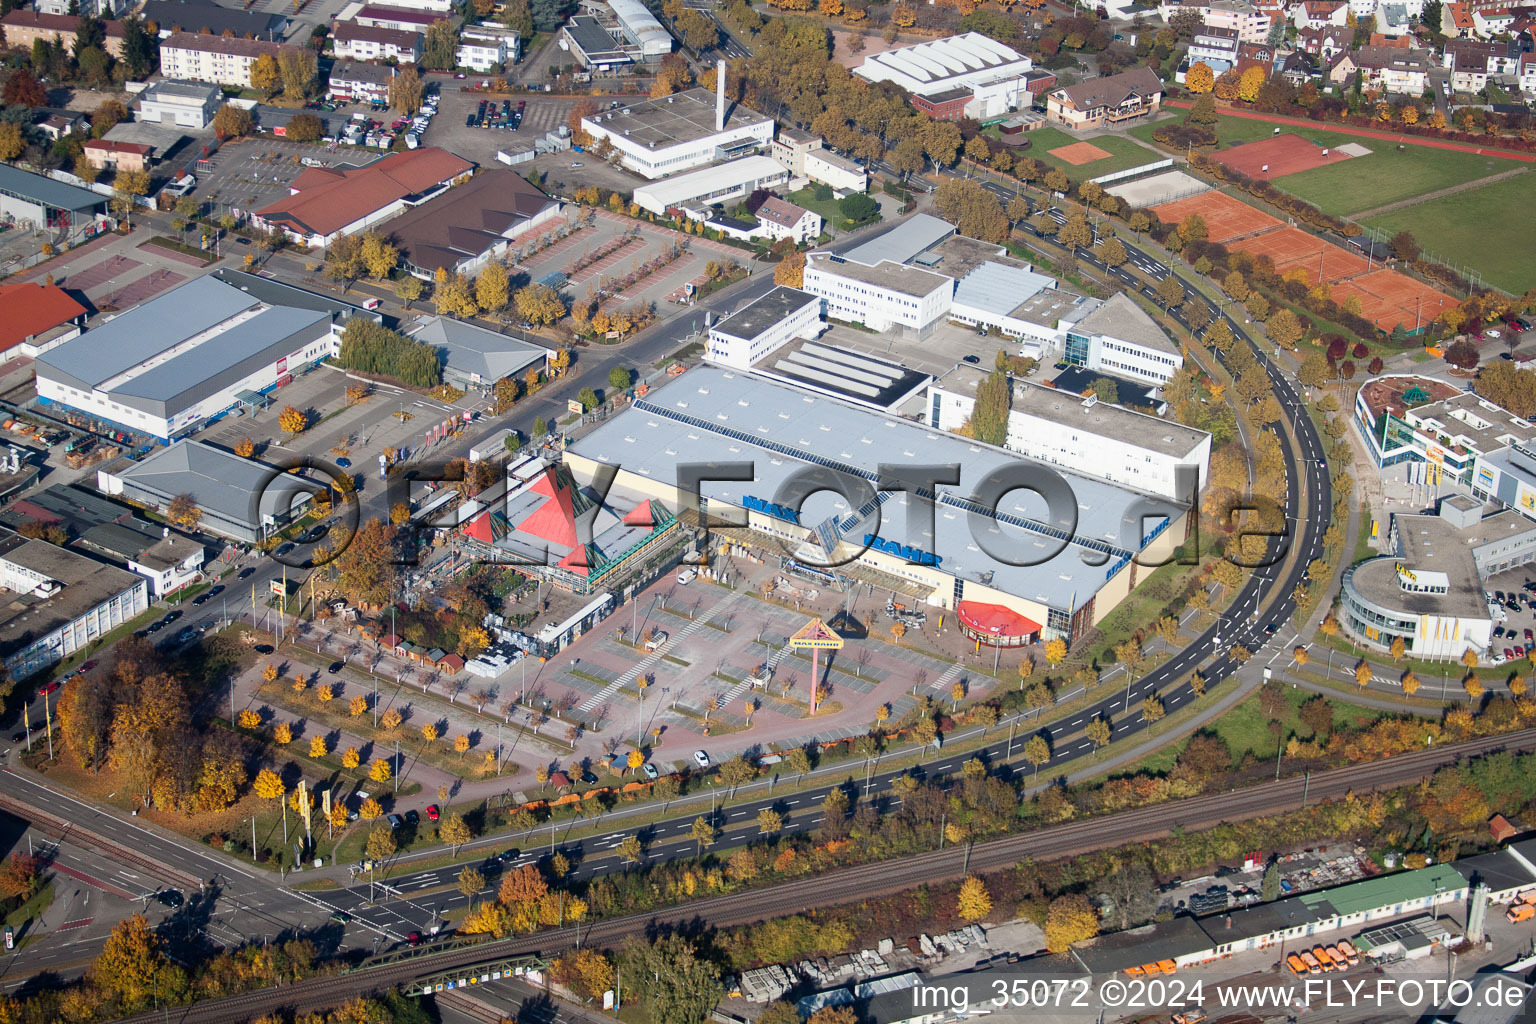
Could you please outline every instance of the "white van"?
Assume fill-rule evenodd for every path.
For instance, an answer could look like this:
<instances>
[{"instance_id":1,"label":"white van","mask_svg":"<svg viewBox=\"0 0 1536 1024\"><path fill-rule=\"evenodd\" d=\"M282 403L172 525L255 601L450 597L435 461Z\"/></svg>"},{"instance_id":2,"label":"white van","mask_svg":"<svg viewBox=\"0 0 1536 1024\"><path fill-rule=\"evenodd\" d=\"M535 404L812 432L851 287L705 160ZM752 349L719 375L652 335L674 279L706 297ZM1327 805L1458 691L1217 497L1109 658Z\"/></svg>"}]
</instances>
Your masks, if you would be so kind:
<instances>
[{"instance_id":1,"label":"white van","mask_svg":"<svg viewBox=\"0 0 1536 1024\"><path fill-rule=\"evenodd\" d=\"M381 304L381 300L377 298L369 298L362 301L360 304L363 309L372 311L378 309Z\"/></svg>"}]
</instances>

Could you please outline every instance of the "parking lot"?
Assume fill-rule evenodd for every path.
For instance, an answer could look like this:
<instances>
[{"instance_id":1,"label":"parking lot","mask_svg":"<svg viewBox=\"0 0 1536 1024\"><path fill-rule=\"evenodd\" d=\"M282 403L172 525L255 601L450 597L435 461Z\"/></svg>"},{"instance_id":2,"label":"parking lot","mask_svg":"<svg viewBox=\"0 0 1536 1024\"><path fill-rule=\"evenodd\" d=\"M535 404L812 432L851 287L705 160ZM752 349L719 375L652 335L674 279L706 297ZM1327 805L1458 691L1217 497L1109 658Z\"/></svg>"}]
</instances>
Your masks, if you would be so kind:
<instances>
[{"instance_id":1,"label":"parking lot","mask_svg":"<svg viewBox=\"0 0 1536 1024\"><path fill-rule=\"evenodd\" d=\"M937 375L947 372L968 355L975 356L984 369L993 368L997 348L1006 348L1012 355L1017 353L1018 345L996 335L985 337L978 335L975 329L945 322L938 325L930 336L918 342L901 339L888 333L875 334L853 327L834 324L821 340L867 354L895 360L912 369Z\"/></svg>"},{"instance_id":2,"label":"parking lot","mask_svg":"<svg viewBox=\"0 0 1536 1024\"><path fill-rule=\"evenodd\" d=\"M330 166L363 166L379 158L380 153L342 146L331 152L321 145L298 143L265 136L259 138L231 140L209 158L211 169L197 171L198 185L193 194L195 198L212 205L214 216L220 216L232 209L242 213L249 213L289 194L289 186L306 167L300 162L303 157L318 159Z\"/></svg>"},{"instance_id":3,"label":"parking lot","mask_svg":"<svg viewBox=\"0 0 1536 1024\"><path fill-rule=\"evenodd\" d=\"M425 144L446 149L483 166L497 166L497 150L531 146L534 140L563 125L577 100L573 97L536 95L511 97L511 105L515 108L518 102L526 103L523 120L518 129L467 127L465 117L476 112L481 99L491 100L485 94L460 90L452 84L443 83L438 114L422 139ZM499 109L501 101L499 97L495 101Z\"/></svg>"},{"instance_id":4,"label":"parking lot","mask_svg":"<svg viewBox=\"0 0 1536 1024\"><path fill-rule=\"evenodd\" d=\"M1536 593L1526 589L1527 584L1536 585L1536 566L1525 565L1495 575L1486 580L1485 587L1490 599L1497 599L1502 595L1502 602L1494 614L1494 632L1490 650L1502 656L1508 649L1514 657L1528 656L1536 647ZM1501 621L1499 614L1507 616ZM1518 610L1510 605L1518 605Z\"/></svg>"},{"instance_id":5,"label":"parking lot","mask_svg":"<svg viewBox=\"0 0 1536 1024\"><path fill-rule=\"evenodd\" d=\"M670 252L674 244L687 239L688 251L630 286L615 291L604 303L604 308L656 303L659 315L665 315L664 304L682 299L685 283L702 281L709 261L746 263L751 253L608 213L598 210L592 224L517 266L519 271L534 283L554 273L565 274L569 279L563 290L574 299L596 295L607 284L611 287L628 275L639 272L643 265ZM604 253L597 261L581 265L597 253Z\"/></svg>"}]
</instances>

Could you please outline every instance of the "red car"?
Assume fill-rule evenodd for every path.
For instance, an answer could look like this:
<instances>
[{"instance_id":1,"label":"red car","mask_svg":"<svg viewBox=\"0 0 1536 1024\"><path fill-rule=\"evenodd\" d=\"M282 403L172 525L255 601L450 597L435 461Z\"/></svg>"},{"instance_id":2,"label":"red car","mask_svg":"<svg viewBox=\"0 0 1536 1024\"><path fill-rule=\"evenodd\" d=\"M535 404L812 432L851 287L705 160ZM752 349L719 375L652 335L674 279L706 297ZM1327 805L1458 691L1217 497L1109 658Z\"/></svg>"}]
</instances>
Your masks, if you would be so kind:
<instances>
[{"instance_id":1,"label":"red car","mask_svg":"<svg viewBox=\"0 0 1536 1024\"><path fill-rule=\"evenodd\" d=\"M1516 658L1521 658L1525 656L1526 649L1522 646L1517 645L1512 649Z\"/></svg>"},{"instance_id":2,"label":"red car","mask_svg":"<svg viewBox=\"0 0 1536 1024\"><path fill-rule=\"evenodd\" d=\"M61 680L53 680L42 686L39 691L39 695L43 696L47 696L59 690L63 684Z\"/></svg>"},{"instance_id":3,"label":"red car","mask_svg":"<svg viewBox=\"0 0 1536 1024\"><path fill-rule=\"evenodd\" d=\"M438 806L434 804L428 806L426 809L426 814L429 820L435 822L439 820L440 816L440 810Z\"/></svg>"},{"instance_id":4,"label":"red car","mask_svg":"<svg viewBox=\"0 0 1536 1024\"><path fill-rule=\"evenodd\" d=\"M1512 649L1506 647L1503 652L1506 660L1514 660L1514 655Z\"/></svg>"}]
</instances>

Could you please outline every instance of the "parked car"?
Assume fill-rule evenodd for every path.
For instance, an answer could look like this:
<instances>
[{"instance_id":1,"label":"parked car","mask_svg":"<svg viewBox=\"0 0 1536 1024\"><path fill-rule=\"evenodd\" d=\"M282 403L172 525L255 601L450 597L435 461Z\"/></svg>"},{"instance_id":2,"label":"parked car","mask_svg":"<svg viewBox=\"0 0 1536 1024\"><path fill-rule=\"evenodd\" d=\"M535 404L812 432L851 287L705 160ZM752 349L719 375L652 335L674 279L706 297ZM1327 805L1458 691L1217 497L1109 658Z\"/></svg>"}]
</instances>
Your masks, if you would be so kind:
<instances>
[{"instance_id":1,"label":"parked car","mask_svg":"<svg viewBox=\"0 0 1536 1024\"><path fill-rule=\"evenodd\" d=\"M426 807L426 814L429 821L436 822L440 819L440 809L435 803Z\"/></svg>"},{"instance_id":2,"label":"parked car","mask_svg":"<svg viewBox=\"0 0 1536 1024\"><path fill-rule=\"evenodd\" d=\"M45 697L59 690L63 684L63 680L52 680L42 686L39 690L39 695Z\"/></svg>"},{"instance_id":3,"label":"parked car","mask_svg":"<svg viewBox=\"0 0 1536 1024\"><path fill-rule=\"evenodd\" d=\"M678 585L687 585L697 578L697 572L692 569L687 569L678 575L677 579Z\"/></svg>"},{"instance_id":4,"label":"parked car","mask_svg":"<svg viewBox=\"0 0 1536 1024\"><path fill-rule=\"evenodd\" d=\"M414 827L418 825L420 820L420 815L416 810L412 809L405 812L404 817L406 823Z\"/></svg>"},{"instance_id":5,"label":"parked car","mask_svg":"<svg viewBox=\"0 0 1536 1024\"><path fill-rule=\"evenodd\" d=\"M391 829L398 829L403 826L404 822L400 815L392 813L385 818Z\"/></svg>"},{"instance_id":6,"label":"parked car","mask_svg":"<svg viewBox=\"0 0 1536 1024\"><path fill-rule=\"evenodd\" d=\"M692 756L695 763L700 769L708 769L711 765L711 761L707 752L701 749L694 752Z\"/></svg>"},{"instance_id":7,"label":"parked car","mask_svg":"<svg viewBox=\"0 0 1536 1024\"><path fill-rule=\"evenodd\" d=\"M655 781L659 776L658 769L651 762L646 762L641 767L641 772L648 780Z\"/></svg>"}]
</instances>

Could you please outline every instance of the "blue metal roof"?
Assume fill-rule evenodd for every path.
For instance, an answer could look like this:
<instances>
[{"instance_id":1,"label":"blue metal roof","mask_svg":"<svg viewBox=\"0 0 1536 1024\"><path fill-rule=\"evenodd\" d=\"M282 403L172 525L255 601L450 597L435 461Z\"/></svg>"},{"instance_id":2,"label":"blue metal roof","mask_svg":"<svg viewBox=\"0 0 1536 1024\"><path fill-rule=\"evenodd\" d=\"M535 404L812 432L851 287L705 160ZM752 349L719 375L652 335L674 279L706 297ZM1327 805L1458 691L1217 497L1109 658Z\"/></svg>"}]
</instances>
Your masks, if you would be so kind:
<instances>
[{"instance_id":1,"label":"blue metal roof","mask_svg":"<svg viewBox=\"0 0 1536 1024\"><path fill-rule=\"evenodd\" d=\"M88 210L100 206L104 208L108 200L105 196L43 176L31 173L0 162L0 191L39 203L52 208L74 211Z\"/></svg>"}]
</instances>

